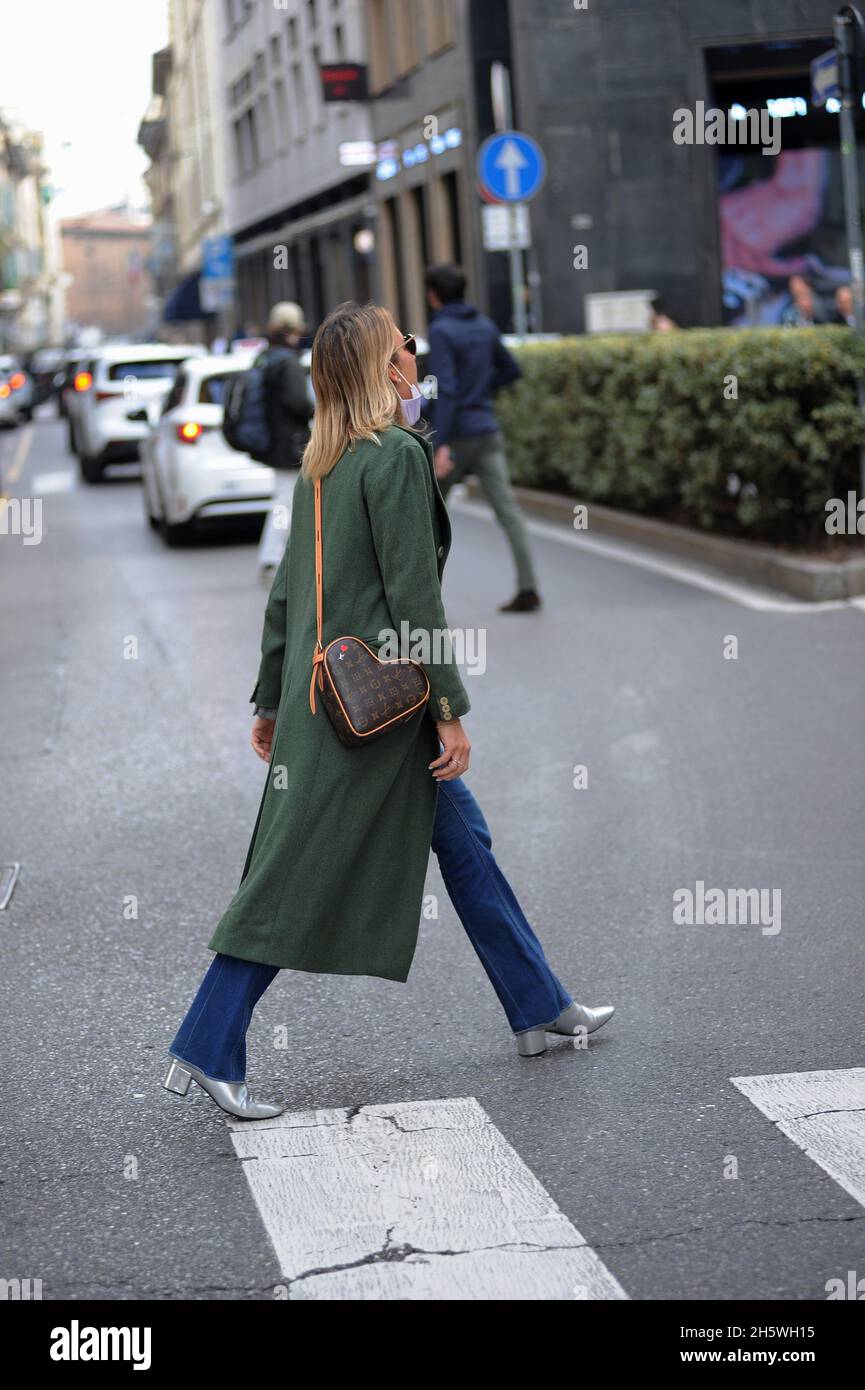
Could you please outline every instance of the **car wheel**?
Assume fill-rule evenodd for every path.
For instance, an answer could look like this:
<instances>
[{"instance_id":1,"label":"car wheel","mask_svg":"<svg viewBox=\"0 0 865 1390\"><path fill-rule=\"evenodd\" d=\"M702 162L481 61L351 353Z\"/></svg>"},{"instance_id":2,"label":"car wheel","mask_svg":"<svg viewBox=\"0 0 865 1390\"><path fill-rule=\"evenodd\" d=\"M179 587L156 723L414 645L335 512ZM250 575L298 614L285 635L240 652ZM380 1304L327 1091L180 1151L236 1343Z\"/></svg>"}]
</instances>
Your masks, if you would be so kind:
<instances>
[{"instance_id":1,"label":"car wheel","mask_svg":"<svg viewBox=\"0 0 865 1390\"><path fill-rule=\"evenodd\" d=\"M188 542L191 537L193 527L191 523L169 523L162 518L157 524L165 544L170 547L180 546Z\"/></svg>"},{"instance_id":2,"label":"car wheel","mask_svg":"<svg viewBox=\"0 0 865 1390\"><path fill-rule=\"evenodd\" d=\"M71 419L67 417L68 421L68 450L73 456L78 456L78 449L74 425Z\"/></svg>"},{"instance_id":3,"label":"car wheel","mask_svg":"<svg viewBox=\"0 0 865 1390\"><path fill-rule=\"evenodd\" d=\"M22 409L21 414L21 418L26 422L31 422L34 417L34 409L32 406Z\"/></svg>"},{"instance_id":4,"label":"car wheel","mask_svg":"<svg viewBox=\"0 0 865 1390\"><path fill-rule=\"evenodd\" d=\"M100 457L87 456L82 454L78 456L82 479L89 484L97 484L102 480L104 465Z\"/></svg>"},{"instance_id":5,"label":"car wheel","mask_svg":"<svg viewBox=\"0 0 865 1390\"><path fill-rule=\"evenodd\" d=\"M160 529L160 519L154 514L148 485L146 476L143 472L142 477L142 492L145 514L150 527L154 530Z\"/></svg>"},{"instance_id":6,"label":"car wheel","mask_svg":"<svg viewBox=\"0 0 865 1390\"><path fill-rule=\"evenodd\" d=\"M164 497L160 492L160 502L162 514L156 525L166 545L170 547L180 546L189 540L194 529L194 522L180 523L170 523L167 519L167 510Z\"/></svg>"}]
</instances>

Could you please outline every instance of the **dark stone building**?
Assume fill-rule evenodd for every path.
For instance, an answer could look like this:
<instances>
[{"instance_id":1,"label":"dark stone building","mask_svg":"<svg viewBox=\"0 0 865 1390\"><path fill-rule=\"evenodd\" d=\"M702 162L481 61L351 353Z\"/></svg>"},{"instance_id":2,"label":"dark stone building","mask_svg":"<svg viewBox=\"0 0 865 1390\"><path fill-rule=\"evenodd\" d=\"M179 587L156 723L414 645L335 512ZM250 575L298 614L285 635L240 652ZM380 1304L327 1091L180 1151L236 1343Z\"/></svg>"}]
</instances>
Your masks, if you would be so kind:
<instances>
[{"instance_id":1,"label":"dark stone building","mask_svg":"<svg viewBox=\"0 0 865 1390\"><path fill-rule=\"evenodd\" d=\"M540 327L547 331L583 331L586 293L651 289L658 292L663 310L681 325L778 322L789 305L789 276L806 274L826 303L847 274L836 113L812 106L809 63L830 45L837 0L586 0L586 9L557 0L509 0L516 124L539 140L549 162L546 185L532 207L534 247L529 255L539 274ZM675 143L674 112L700 103L728 111L764 107L775 112L781 133L782 155L764 155L755 147ZM574 270L574 247L586 246L588 268Z\"/></svg>"}]
</instances>

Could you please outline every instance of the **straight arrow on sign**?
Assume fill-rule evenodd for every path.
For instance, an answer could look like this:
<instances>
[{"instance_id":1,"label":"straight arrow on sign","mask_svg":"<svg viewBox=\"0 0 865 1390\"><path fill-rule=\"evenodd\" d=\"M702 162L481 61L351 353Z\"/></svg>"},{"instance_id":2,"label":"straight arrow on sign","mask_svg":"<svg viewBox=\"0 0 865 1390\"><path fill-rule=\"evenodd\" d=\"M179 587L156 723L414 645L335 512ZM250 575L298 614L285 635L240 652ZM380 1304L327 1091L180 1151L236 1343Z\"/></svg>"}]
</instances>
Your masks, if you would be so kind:
<instances>
[{"instance_id":1,"label":"straight arrow on sign","mask_svg":"<svg viewBox=\"0 0 865 1390\"><path fill-rule=\"evenodd\" d=\"M526 168L528 163L516 143L508 139L494 162L496 168L503 170L505 174L506 193L509 198L518 198L520 193L520 171Z\"/></svg>"}]
</instances>

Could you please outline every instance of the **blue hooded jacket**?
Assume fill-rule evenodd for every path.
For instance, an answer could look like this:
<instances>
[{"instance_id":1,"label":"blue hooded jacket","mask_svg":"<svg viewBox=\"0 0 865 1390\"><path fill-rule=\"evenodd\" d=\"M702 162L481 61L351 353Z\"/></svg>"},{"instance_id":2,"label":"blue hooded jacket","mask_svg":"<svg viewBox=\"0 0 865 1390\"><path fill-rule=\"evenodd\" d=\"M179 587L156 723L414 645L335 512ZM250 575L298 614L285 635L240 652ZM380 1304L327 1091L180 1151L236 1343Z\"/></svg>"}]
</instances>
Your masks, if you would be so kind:
<instances>
[{"instance_id":1,"label":"blue hooded jacket","mask_svg":"<svg viewBox=\"0 0 865 1390\"><path fill-rule=\"evenodd\" d=\"M493 406L493 395L502 387L520 378L522 373L517 362L502 342L497 326L473 306L462 301L445 304L435 315L429 327L429 371L437 379L437 398L432 402L431 422L435 430L434 447L439 447L461 437L475 437L494 433L498 428Z\"/></svg>"}]
</instances>

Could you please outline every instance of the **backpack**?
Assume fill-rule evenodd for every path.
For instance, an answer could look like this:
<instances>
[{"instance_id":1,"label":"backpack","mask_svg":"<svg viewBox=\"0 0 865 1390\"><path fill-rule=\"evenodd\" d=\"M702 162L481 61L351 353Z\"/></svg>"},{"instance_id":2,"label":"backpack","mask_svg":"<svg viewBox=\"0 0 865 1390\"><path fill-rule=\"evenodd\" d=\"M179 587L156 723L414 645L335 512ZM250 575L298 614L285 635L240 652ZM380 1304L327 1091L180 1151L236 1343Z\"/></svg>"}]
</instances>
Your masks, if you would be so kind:
<instances>
[{"instance_id":1,"label":"backpack","mask_svg":"<svg viewBox=\"0 0 865 1390\"><path fill-rule=\"evenodd\" d=\"M288 349L272 348L257 356L251 367L230 377L225 390L222 429L223 437L232 449L246 453L257 462L268 463L274 446L268 406L268 389L267 376L268 368L288 355Z\"/></svg>"}]
</instances>

